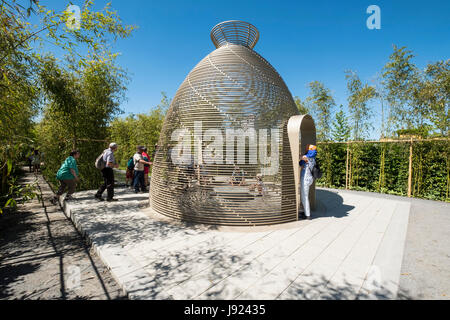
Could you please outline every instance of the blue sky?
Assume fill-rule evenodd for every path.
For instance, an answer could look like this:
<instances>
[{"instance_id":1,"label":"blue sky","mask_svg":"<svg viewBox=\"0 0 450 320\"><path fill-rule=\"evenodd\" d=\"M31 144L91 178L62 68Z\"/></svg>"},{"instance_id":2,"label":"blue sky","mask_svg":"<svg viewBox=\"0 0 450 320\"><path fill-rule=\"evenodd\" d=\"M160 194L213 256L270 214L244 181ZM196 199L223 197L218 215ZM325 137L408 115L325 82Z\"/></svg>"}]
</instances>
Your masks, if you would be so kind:
<instances>
[{"instance_id":1,"label":"blue sky","mask_svg":"<svg viewBox=\"0 0 450 320\"><path fill-rule=\"evenodd\" d=\"M191 1L164 1L112 0L112 5L118 12L124 23L139 26L132 37L118 42L115 47L121 54L117 62L129 72L131 79L127 95L128 99L121 105L126 114L146 112L159 103L162 90L173 98L178 87L192 68L205 56L215 49L209 35L211 28L218 23L227 20L244 20L256 26L260 32L260 40L254 49L270 62L281 75L293 95L304 99L308 94L307 83L316 80L321 81L331 90L337 104L347 106L347 91L344 71L350 69L357 71L362 80L369 81L380 71L392 51L392 45L406 46L415 53L415 62L421 69L429 62L450 58L450 1L419 0L399 1L362 0L342 1L267 1L263 0ZM367 7L374 4L381 8L381 30L369 30L366 26L366 21L369 16L366 12ZM56 10L64 10L69 1L63 0L40 0L41 4ZM371 138L378 138L380 122L378 103L374 103L375 114L373 120L374 130L371 134ZM100 8L108 1L96 0L96 7ZM73 4L81 5L83 1L72 0Z\"/></svg>"}]
</instances>

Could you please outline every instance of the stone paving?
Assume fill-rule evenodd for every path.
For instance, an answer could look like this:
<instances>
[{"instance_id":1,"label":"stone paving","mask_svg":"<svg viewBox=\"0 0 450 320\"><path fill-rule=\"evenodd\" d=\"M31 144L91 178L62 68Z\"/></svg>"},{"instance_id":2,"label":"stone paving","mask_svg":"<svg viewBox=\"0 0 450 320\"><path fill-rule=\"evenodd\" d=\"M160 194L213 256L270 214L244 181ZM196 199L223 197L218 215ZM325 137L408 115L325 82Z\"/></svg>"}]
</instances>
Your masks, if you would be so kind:
<instances>
[{"instance_id":1,"label":"stone paving","mask_svg":"<svg viewBox=\"0 0 450 320\"><path fill-rule=\"evenodd\" d=\"M311 220L266 227L218 227L183 223L165 218L145 207L148 201L148 194L136 194L130 189L120 188L115 190L119 201L115 203L99 202L93 199L94 191L75 193L76 200L65 203L64 208L79 230L88 237L100 258L110 269L112 275L131 299L393 299L407 297L407 293L398 288L411 202L397 198L381 200L364 193L359 194L338 190L317 189L318 207Z\"/></svg>"}]
</instances>

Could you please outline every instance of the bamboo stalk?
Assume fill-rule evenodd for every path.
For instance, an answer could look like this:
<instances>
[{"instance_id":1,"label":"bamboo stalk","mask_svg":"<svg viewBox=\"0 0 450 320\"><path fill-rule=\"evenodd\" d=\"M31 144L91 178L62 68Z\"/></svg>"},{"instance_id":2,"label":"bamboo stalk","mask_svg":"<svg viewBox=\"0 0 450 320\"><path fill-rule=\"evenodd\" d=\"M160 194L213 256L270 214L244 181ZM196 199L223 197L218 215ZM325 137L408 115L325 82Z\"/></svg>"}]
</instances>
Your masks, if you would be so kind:
<instances>
[{"instance_id":1,"label":"bamboo stalk","mask_svg":"<svg viewBox=\"0 0 450 320\"><path fill-rule=\"evenodd\" d=\"M408 197L411 197L411 193L412 175L412 160L413 144L413 140L411 137L410 144L410 148L409 165L408 183Z\"/></svg>"}]
</instances>

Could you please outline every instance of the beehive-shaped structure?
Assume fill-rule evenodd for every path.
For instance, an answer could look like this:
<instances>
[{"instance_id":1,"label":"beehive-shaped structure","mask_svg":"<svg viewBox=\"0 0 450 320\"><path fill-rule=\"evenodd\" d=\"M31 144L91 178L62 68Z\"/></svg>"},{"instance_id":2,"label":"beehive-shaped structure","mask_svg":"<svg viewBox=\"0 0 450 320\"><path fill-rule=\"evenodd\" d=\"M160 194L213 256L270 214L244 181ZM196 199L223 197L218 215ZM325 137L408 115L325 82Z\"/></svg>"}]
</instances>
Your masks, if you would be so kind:
<instances>
[{"instance_id":1,"label":"beehive-shaped structure","mask_svg":"<svg viewBox=\"0 0 450 320\"><path fill-rule=\"evenodd\" d=\"M298 218L295 182L293 160L287 132L287 122L293 116L298 115L298 110L290 92L279 74L266 60L253 50L260 34L253 25L240 21L226 21L215 26L211 32L211 38L216 48L195 66L178 89L167 113L158 144L151 175L150 206L158 213L178 219L201 223L224 225L262 225L294 221Z\"/></svg>"}]
</instances>

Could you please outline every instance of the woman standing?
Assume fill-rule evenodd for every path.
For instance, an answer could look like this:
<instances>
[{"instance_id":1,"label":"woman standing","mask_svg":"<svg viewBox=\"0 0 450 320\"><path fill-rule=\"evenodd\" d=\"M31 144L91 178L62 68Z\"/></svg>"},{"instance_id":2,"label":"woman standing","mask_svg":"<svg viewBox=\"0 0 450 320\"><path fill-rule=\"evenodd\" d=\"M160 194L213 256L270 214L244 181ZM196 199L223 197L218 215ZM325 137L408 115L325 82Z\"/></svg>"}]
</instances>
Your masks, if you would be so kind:
<instances>
[{"instance_id":1,"label":"woman standing","mask_svg":"<svg viewBox=\"0 0 450 320\"><path fill-rule=\"evenodd\" d=\"M58 203L59 198L64 192L67 186L68 190L67 194L64 200L72 200L72 194L75 192L76 184L79 180L78 176L80 171L78 171L76 159L80 158L80 152L77 150L73 150L68 157L64 162L58 171L56 177L60 181L60 186L55 196L52 201L54 204Z\"/></svg>"},{"instance_id":2,"label":"woman standing","mask_svg":"<svg viewBox=\"0 0 450 320\"><path fill-rule=\"evenodd\" d=\"M315 164L315 158L317 154L317 149L315 145L308 144L306 147L306 153L302 156L302 160L300 161L301 171L301 178L300 176L301 184L301 201L303 205L304 211L301 218L311 220L310 211L309 195L309 191L310 187L314 181L314 178L312 174L312 171Z\"/></svg>"},{"instance_id":3,"label":"woman standing","mask_svg":"<svg viewBox=\"0 0 450 320\"><path fill-rule=\"evenodd\" d=\"M149 175L149 167L151 167L147 164L145 164L144 167L144 180L146 188L149 186L148 173ZM143 150L142 154L144 161L150 162L150 158L148 154L147 153L147 147L144 147Z\"/></svg>"}]
</instances>

